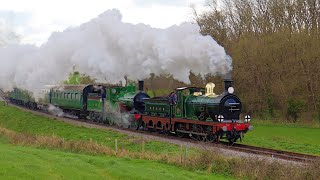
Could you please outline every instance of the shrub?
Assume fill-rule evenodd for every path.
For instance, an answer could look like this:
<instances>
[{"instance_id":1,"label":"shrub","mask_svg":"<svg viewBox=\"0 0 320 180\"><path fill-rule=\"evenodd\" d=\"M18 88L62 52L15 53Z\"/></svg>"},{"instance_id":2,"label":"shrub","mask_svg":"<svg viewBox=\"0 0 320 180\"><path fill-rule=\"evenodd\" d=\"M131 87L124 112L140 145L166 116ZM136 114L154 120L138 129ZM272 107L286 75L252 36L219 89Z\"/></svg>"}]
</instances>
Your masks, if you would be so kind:
<instances>
[{"instance_id":1,"label":"shrub","mask_svg":"<svg viewBox=\"0 0 320 180\"><path fill-rule=\"evenodd\" d=\"M287 112L287 119L293 118L293 122L296 122L299 116L299 114L301 111L304 105L304 102L300 100L293 99L289 99L288 101Z\"/></svg>"}]
</instances>

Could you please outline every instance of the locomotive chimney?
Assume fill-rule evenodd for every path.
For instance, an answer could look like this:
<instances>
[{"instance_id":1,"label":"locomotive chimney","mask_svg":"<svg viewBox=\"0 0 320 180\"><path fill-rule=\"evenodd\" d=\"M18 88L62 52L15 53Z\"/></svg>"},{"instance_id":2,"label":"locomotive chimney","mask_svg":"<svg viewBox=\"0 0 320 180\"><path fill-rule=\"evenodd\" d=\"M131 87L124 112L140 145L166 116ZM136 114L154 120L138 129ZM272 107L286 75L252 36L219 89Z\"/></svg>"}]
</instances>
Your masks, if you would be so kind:
<instances>
[{"instance_id":1,"label":"locomotive chimney","mask_svg":"<svg viewBox=\"0 0 320 180\"><path fill-rule=\"evenodd\" d=\"M144 81L142 80L140 80L138 81L139 85L139 91L143 91L144 87Z\"/></svg>"},{"instance_id":2,"label":"locomotive chimney","mask_svg":"<svg viewBox=\"0 0 320 180\"><path fill-rule=\"evenodd\" d=\"M228 90L229 87L232 87L232 82L234 82L230 79L225 79L224 82L224 93L227 94L229 93Z\"/></svg>"},{"instance_id":3,"label":"locomotive chimney","mask_svg":"<svg viewBox=\"0 0 320 180\"><path fill-rule=\"evenodd\" d=\"M125 81L125 85L127 88L128 84L128 79L127 75L124 76Z\"/></svg>"}]
</instances>

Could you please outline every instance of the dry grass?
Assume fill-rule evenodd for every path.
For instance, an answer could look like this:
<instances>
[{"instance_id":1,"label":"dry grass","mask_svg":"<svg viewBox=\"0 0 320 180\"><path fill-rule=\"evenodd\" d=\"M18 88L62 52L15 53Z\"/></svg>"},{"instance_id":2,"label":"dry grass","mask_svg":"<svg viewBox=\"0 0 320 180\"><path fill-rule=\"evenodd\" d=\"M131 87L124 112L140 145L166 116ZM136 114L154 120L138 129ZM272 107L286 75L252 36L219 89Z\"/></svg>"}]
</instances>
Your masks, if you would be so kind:
<instances>
[{"instance_id":1,"label":"dry grass","mask_svg":"<svg viewBox=\"0 0 320 180\"><path fill-rule=\"evenodd\" d=\"M115 153L114 150L113 150L109 148L98 144L98 143L91 141L66 141L62 138L57 137L53 135L54 136L38 136L27 134L19 133L0 127L0 135L5 137L13 144L38 147L52 149L66 150L74 152L83 152L96 155L98 154L102 154L111 155Z\"/></svg>"},{"instance_id":2,"label":"dry grass","mask_svg":"<svg viewBox=\"0 0 320 180\"><path fill-rule=\"evenodd\" d=\"M219 152L213 153L208 151L204 151L198 156L188 158L186 166L192 169L196 168L197 169L207 170L208 172L212 172L220 174L230 175L236 178L243 179L254 179L261 180L265 179L288 180L295 180L308 179L313 180L319 179L320 175L320 161L315 162L310 164L285 164L278 161L270 161L265 159L251 158L227 158L223 155L219 155Z\"/></svg>"},{"instance_id":3,"label":"dry grass","mask_svg":"<svg viewBox=\"0 0 320 180\"><path fill-rule=\"evenodd\" d=\"M258 179L256 180L265 179L288 179L292 180L297 179L318 179L320 176L320 161L311 164L301 165L297 165L289 164L285 165L276 161L267 161L262 159L248 158L244 159L236 158L230 158L223 156L221 152L217 150L217 151L208 150L202 151L197 155L186 157L182 154L179 156L174 156L167 154L162 154L158 155L150 151L132 152L123 148L119 149L116 151L93 141L73 141L65 140L62 138L54 136L38 136L27 134L17 133L13 131L0 127L0 136L7 138L12 144L52 149L56 149L74 152L78 152L96 155L105 155L121 157L126 157L138 159L143 159L157 161L184 167L191 170L202 170L211 173L223 174L229 176L241 179Z\"/></svg>"}]
</instances>

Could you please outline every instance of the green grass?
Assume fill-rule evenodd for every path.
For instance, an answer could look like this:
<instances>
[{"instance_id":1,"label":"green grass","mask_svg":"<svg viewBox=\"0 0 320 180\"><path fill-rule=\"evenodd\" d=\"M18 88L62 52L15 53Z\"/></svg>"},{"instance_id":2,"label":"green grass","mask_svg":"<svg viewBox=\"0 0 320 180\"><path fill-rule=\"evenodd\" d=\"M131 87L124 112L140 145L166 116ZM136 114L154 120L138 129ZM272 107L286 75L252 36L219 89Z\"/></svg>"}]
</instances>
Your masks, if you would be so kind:
<instances>
[{"instance_id":1,"label":"green grass","mask_svg":"<svg viewBox=\"0 0 320 180\"><path fill-rule=\"evenodd\" d=\"M0 179L20 179L23 177L27 179L32 179L36 178L43 179L57 179L61 178L68 179L97 179L101 178L110 179L141 179L145 178L160 179L164 178L174 179L191 178L189 179L207 178L214 179L227 177L231 176L244 179L248 178L255 179L259 178L264 179L278 179L285 174L289 174L293 177L304 177L308 173L312 175L319 169L316 163L311 169L308 167L301 171L301 168L297 169L292 167L283 166L278 163L268 163L254 159L239 159L235 158L229 159L210 152L199 152L199 156L195 156L189 151L187 160L184 161L187 168L175 166L180 163L179 159L172 161L157 159L158 161L148 161L139 159L140 155L136 156L132 156L124 151L123 155L115 157L113 153L109 156L103 156L99 153L92 153L96 148L92 146L92 151L83 151L77 146L57 146L48 146L45 140L42 144L32 137L20 133L29 133L33 135L42 135L49 136L53 135L69 140L75 141L80 140L85 141L92 140L114 149L114 139L118 139L120 149L123 148L136 152L141 150L141 143L135 139L113 131L94 129L79 127L45 117L26 112L13 107L0 106L0 127L4 127L13 131L7 132L7 130L2 131L4 137L0 137ZM318 146L311 143L317 137L319 129L313 128L308 128L288 127L281 125L277 126L255 123L255 130L247 134L245 143L288 150L292 149L297 152L306 151L317 152ZM150 152L149 155L160 157L165 157L155 155L153 152L160 154L169 154L170 160L178 157L180 147L166 143L149 141L146 145L145 149ZM305 141L305 135L297 134L303 143L307 142L308 146L300 147L295 143L287 143L292 141L297 130L301 129L302 133L313 131L312 141ZM9 145L9 143L19 145L23 144L31 147L25 147ZM17 138L21 140L26 140L30 144L20 143ZM19 134L13 136L10 132ZM141 157L145 159L155 159L146 157L148 158ZM165 162L173 165L163 164ZM66 144L70 143L63 140ZM199 151L192 150L194 153ZM92 157L90 154L96 154Z\"/></svg>"},{"instance_id":2,"label":"green grass","mask_svg":"<svg viewBox=\"0 0 320 180\"><path fill-rule=\"evenodd\" d=\"M310 127L306 126L302 126L298 124L280 124L269 122L264 122L258 121L256 122L252 122L254 126L254 130L246 134L246 136L243 142L245 144L277 149L279 150L283 150L303 153L320 155L320 128Z\"/></svg>"},{"instance_id":3,"label":"green grass","mask_svg":"<svg viewBox=\"0 0 320 180\"><path fill-rule=\"evenodd\" d=\"M54 135L65 138L67 140L89 140L91 139L109 147L114 148L114 140L118 139L119 148L124 148L133 151L141 151L141 142L138 140L128 136L116 132L75 126L58 121L55 121L46 117L35 115L29 112L25 112L13 107L3 106L0 105L0 126L10 129L17 132L34 134L35 135ZM309 126L302 127L298 124L277 124L267 121L253 121L254 129L246 134L243 143L258 146L303 153L320 155L320 128L308 127ZM145 150L154 152L158 154L170 154L175 155L179 154L180 149L178 146L166 143L154 141L150 141L145 143ZM196 153L192 148L189 154Z\"/></svg>"},{"instance_id":4,"label":"green grass","mask_svg":"<svg viewBox=\"0 0 320 180\"><path fill-rule=\"evenodd\" d=\"M67 140L83 140L87 141L92 140L109 147L114 148L115 144L115 139L118 139L118 148L124 148L131 151L141 151L141 140L116 132L109 130L98 129L82 127L77 126L69 124L56 120L51 119L47 117L36 115L30 112L26 112L18 109L14 107L0 105L0 126L20 133L27 133L35 135L53 135L64 138ZM145 151L151 151L157 154L177 154L180 152L180 148L176 145L155 141L150 141L145 143ZM190 154L195 153L191 148Z\"/></svg>"},{"instance_id":5,"label":"green grass","mask_svg":"<svg viewBox=\"0 0 320 180\"><path fill-rule=\"evenodd\" d=\"M15 146L3 143L0 139L0 179L231 179L226 177L209 173L199 171L197 172L193 172L174 166L156 162L144 160L138 160L127 158L106 157L100 156L94 156L64 152L54 150L38 149L27 147Z\"/></svg>"}]
</instances>

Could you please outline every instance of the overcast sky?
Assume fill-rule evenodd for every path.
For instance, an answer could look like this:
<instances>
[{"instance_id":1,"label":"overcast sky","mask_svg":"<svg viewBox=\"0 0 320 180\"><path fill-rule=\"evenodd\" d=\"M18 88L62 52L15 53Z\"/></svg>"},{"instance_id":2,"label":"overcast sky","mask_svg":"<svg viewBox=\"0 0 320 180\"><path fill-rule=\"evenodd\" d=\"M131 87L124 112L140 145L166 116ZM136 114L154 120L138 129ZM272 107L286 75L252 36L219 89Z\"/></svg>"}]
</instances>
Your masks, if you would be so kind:
<instances>
[{"instance_id":1,"label":"overcast sky","mask_svg":"<svg viewBox=\"0 0 320 180\"><path fill-rule=\"evenodd\" d=\"M21 38L21 42L39 45L46 41L52 32L57 31L62 31L68 27L76 26L88 21L109 9L118 8L123 16L123 21L136 24L141 23L147 24L159 28L166 28L175 24L179 24L185 21L192 21L192 12L189 6L193 5L198 9L202 9L205 2L205 0L85 0L25 0L0 0L0 33L5 31L14 30Z\"/></svg>"}]
</instances>

